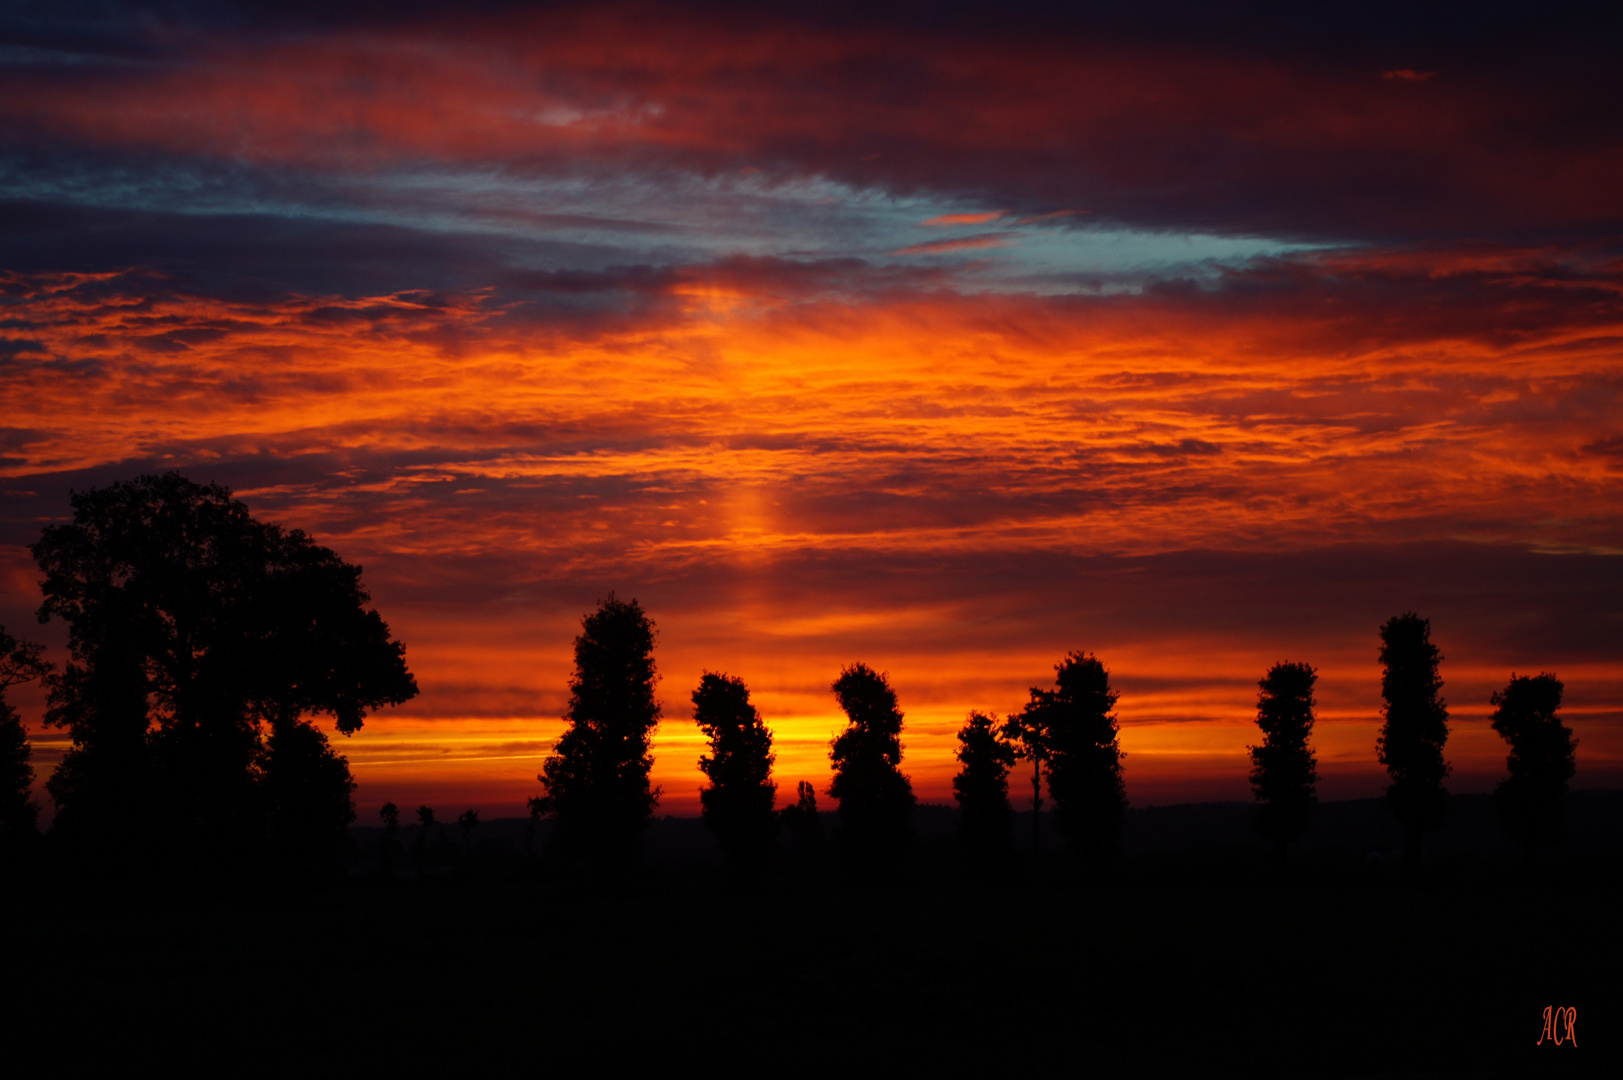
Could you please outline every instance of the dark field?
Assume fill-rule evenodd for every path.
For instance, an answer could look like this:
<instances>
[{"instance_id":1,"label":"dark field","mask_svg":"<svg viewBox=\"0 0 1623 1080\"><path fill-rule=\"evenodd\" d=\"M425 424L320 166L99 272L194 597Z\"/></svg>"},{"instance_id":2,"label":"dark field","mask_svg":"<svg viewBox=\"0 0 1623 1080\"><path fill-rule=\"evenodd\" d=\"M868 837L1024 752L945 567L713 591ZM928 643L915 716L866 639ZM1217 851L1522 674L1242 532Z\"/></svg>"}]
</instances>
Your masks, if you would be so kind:
<instances>
[{"instance_id":1,"label":"dark field","mask_svg":"<svg viewBox=\"0 0 1623 1080\"><path fill-rule=\"evenodd\" d=\"M748 891L705 869L651 871L612 890L545 878L482 880L469 876L286 891L214 884L160 892L36 886L6 896L10 984L24 992L8 1011L9 1042L53 1069L115 1070L138 1061L236 1075L437 1070L459 1075L520 1069L529 1074L688 1064L732 1073L965 1072L979 1066L1043 1075L1599 1074L1617 1053L1620 888L1612 871L1594 864L1553 863L1533 882L1506 867L1463 874L1436 867L1415 887L1386 877L1270 879L1248 863L1214 879L1212 861L1157 864L1130 859L1111 882L1082 882L1057 859L1043 883L1018 880L987 886L942 874L874 889L783 876ZM1547 1005L1576 1006L1578 1046L1535 1046Z\"/></svg>"}]
</instances>

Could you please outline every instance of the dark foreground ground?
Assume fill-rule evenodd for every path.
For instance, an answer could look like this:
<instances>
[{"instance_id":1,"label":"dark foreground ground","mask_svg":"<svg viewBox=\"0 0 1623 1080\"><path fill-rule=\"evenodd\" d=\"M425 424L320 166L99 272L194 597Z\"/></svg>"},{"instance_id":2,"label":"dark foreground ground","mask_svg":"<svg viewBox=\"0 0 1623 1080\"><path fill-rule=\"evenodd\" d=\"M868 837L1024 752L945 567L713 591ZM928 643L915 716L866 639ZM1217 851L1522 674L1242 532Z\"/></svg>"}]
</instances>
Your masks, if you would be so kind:
<instances>
[{"instance_id":1,"label":"dark foreground ground","mask_svg":"<svg viewBox=\"0 0 1623 1080\"><path fill-rule=\"evenodd\" d=\"M608 891L580 883L446 880L282 891L213 885L155 890L33 887L6 895L6 1058L61 1074L125 1072L139 1062L170 1072L273 1076L442 1072L451 1075L550 1075L695 1066L721 1074L962 1074L984 1067L1006 1075L1606 1075L1618 1059L1620 893L1614 878L1589 872L1471 880L1213 883L1132 880L1131 867L1112 884L1068 878L986 885L940 880L871 888L782 879L745 891L716 876L648 875ZM1544 1007L1575 1006L1577 1046L1536 1045Z\"/></svg>"}]
</instances>

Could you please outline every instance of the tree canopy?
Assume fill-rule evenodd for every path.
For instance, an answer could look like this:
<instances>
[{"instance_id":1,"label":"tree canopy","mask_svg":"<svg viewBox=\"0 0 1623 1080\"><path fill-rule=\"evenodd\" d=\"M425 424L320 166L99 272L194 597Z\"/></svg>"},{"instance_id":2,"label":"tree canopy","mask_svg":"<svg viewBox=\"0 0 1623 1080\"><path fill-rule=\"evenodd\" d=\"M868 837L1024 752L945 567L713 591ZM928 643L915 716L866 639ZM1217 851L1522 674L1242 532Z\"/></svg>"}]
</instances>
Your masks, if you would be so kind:
<instances>
[{"instance_id":1,"label":"tree canopy","mask_svg":"<svg viewBox=\"0 0 1623 1080\"><path fill-rule=\"evenodd\" d=\"M1305 828L1316 803L1316 761L1308 742L1314 722L1314 688L1318 674L1306 663L1275 663L1259 684L1257 723L1264 736L1263 745L1248 747L1252 763L1250 782L1259 805L1255 823L1256 833L1274 842L1279 859L1284 859L1287 844L1297 839Z\"/></svg>"},{"instance_id":2,"label":"tree canopy","mask_svg":"<svg viewBox=\"0 0 1623 1080\"><path fill-rule=\"evenodd\" d=\"M1120 837L1127 806L1114 708L1118 696L1110 687L1107 669L1091 653L1071 652L1056 667L1056 680L1053 690L1032 689L1023 724L1036 730L1038 743L1046 754L1049 788L1054 804L1055 827L1076 854L1090 860L1112 859L1119 853Z\"/></svg>"},{"instance_id":3,"label":"tree canopy","mask_svg":"<svg viewBox=\"0 0 1623 1080\"><path fill-rule=\"evenodd\" d=\"M581 634L574 639L575 664L570 683L571 697L565 717L569 724L537 777L543 786L542 810L556 819L558 842L568 852L608 868L632 859L659 797L659 789L650 785L650 740L661 714L653 693L658 677L653 655L655 628L636 601L621 602L611 593L595 612L583 617Z\"/></svg>"},{"instance_id":4,"label":"tree canopy","mask_svg":"<svg viewBox=\"0 0 1623 1080\"><path fill-rule=\"evenodd\" d=\"M1002 729L994 715L976 711L970 713L957 734L958 747L955 755L961 766L953 781L953 792L960 809L958 833L961 844L972 859L983 862L994 861L1007 854L1011 846L1013 815L1008 793L1008 775L1016 760L1016 747L1002 736Z\"/></svg>"},{"instance_id":5,"label":"tree canopy","mask_svg":"<svg viewBox=\"0 0 1623 1080\"><path fill-rule=\"evenodd\" d=\"M831 741L830 756L835 773L829 792L839 802L836 840L844 857L858 872L883 874L893 870L912 838L911 817L916 800L908 777L899 770L903 749L900 739L903 721L895 693L884 676L861 662L845 667L831 688L848 719L848 726Z\"/></svg>"},{"instance_id":6,"label":"tree canopy","mask_svg":"<svg viewBox=\"0 0 1623 1080\"><path fill-rule=\"evenodd\" d=\"M40 619L61 618L68 624L72 662L51 683L47 722L69 729L74 744L47 785L58 808L58 828L83 836L128 835L131 815L152 813L194 858L219 858L268 831L279 846L292 849L339 835L353 815L347 766L306 718L329 713L345 735L359 729L368 710L403 702L418 692L403 655L360 583L361 571L301 532L258 521L222 485L200 485L171 472L73 494L71 523L48 527L31 550L45 576Z\"/></svg>"},{"instance_id":7,"label":"tree canopy","mask_svg":"<svg viewBox=\"0 0 1623 1080\"><path fill-rule=\"evenodd\" d=\"M1553 674L1543 673L1533 677L1513 675L1505 689L1492 695L1492 728L1510 745L1506 763L1510 775L1496 786L1494 797L1500 824L1505 832L1523 845L1528 863L1534 862L1539 849L1552 847L1560 841L1563 829L1564 799L1568 781L1574 776L1576 740L1558 715L1564 691L1563 683Z\"/></svg>"},{"instance_id":8,"label":"tree canopy","mask_svg":"<svg viewBox=\"0 0 1623 1080\"><path fill-rule=\"evenodd\" d=\"M1418 871L1423 833L1441 823L1446 812L1446 792L1441 783L1451 770L1442 753L1448 736L1447 709L1440 695L1442 684L1438 671L1442 655L1431 641L1429 621L1412 612L1388 619L1381 629L1382 696L1385 702L1384 721L1377 742L1378 759L1387 768L1391 781L1386 793L1386 802L1405 829L1404 862L1407 874Z\"/></svg>"},{"instance_id":9,"label":"tree canopy","mask_svg":"<svg viewBox=\"0 0 1623 1080\"><path fill-rule=\"evenodd\" d=\"M704 822L716 835L732 864L739 869L756 869L766 861L777 838L780 822L774 810L776 785L770 776L775 757L772 751L772 735L750 700L748 688L741 679L706 671L692 695L694 720L709 740L710 753L699 758L699 768L711 783L699 791Z\"/></svg>"}]
</instances>

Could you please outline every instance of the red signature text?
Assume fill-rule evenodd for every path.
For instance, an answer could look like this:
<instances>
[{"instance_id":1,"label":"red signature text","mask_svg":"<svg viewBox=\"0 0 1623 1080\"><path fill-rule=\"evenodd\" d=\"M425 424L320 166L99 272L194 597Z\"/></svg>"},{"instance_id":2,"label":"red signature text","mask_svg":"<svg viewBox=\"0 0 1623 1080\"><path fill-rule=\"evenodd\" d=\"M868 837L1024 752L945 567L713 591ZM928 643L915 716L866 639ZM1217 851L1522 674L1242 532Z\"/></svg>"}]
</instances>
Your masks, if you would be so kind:
<instances>
[{"instance_id":1,"label":"red signature text","mask_svg":"<svg viewBox=\"0 0 1623 1080\"><path fill-rule=\"evenodd\" d=\"M1537 1045L1542 1045L1547 1039L1557 1046L1565 1044L1576 1046L1575 1026L1576 1014L1576 1007L1546 1007L1543 1011L1543 1027Z\"/></svg>"}]
</instances>

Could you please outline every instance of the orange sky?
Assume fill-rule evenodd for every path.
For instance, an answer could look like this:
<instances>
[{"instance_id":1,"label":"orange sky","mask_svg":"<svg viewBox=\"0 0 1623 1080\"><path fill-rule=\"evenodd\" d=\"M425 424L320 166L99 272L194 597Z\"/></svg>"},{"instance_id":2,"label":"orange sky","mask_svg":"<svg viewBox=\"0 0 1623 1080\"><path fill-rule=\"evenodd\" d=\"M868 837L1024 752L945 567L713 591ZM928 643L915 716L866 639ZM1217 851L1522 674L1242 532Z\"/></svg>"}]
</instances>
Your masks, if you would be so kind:
<instances>
[{"instance_id":1,"label":"orange sky","mask_svg":"<svg viewBox=\"0 0 1623 1080\"><path fill-rule=\"evenodd\" d=\"M792 25L661 10L651 22L611 13L236 30L114 24L143 63L116 62L68 35L51 49L92 59L0 64L7 135L0 196L0 371L1 621L62 651L60 626L34 627L37 586L25 545L68 513L67 492L163 468L230 485L258 516L303 529L357 563L424 692L341 743L359 780L363 822L383 799L517 814L557 733L578 619L608 591L639 599L658 625L664 720L654 746L666 812L694 812L701 745L687 698L704 669L742 675L777 738L779 788L827 779L827 743L840 721L828 685L853 660L888 672L907 717L905 766L924 800L950 799L952 734L969 709L1014 710L1072 648L1099 654L1118 689L1128 792L1135 803L1243 797L1257 679L1278 659L1318 665L1322 796L1377 794L1378 624L1407 608L1429 616L1443 653L1456 790L1486 790L1504 769L1486 700L1511 674L1553 669L1566 681L1582 786L1623 783L1623 264L1620 160L1537 64L1494 71L1487 54L1310 56L1143 38L1073 50L1043 34L988 37L938 24L936 48L912 50L894 23ZM64 736L40 730L38 693L19 696L45 772ZM1566 138L1536 134L1538 118L1569 117Z\"/></svg>"}]
</instances>

